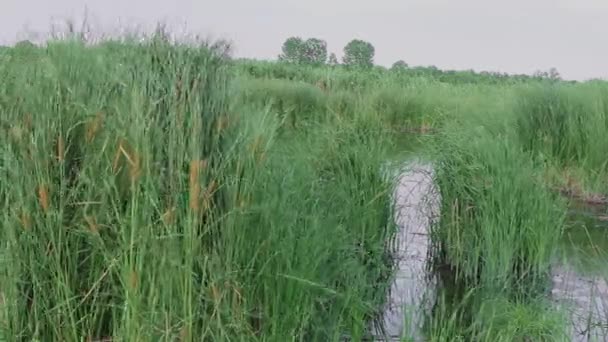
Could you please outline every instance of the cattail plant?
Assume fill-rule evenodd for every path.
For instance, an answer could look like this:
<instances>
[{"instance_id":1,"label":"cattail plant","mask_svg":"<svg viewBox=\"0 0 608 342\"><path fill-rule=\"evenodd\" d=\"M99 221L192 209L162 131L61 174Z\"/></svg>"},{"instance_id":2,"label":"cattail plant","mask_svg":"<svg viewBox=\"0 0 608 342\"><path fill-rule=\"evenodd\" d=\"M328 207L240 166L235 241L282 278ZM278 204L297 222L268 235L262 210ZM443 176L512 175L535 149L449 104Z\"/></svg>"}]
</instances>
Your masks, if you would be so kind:
<instances>
[{"instance_id":1,"label":"cattail plant","mask_svg":"<svg viewBox=\"0 0 608 342\"><path fill-rule=\"evenodd\" d=\"M93 341L113 337L140 340L162 335L156 328L170 321L176 337L183 328L191 338L199 336L204 323L196 318L207 309L206 301L200 301L208 269L198 262L211 250L202 249L204 234L221 239L211 219L224 209L221 184L222 137L227 132L227 76L224 57L205 44L194 46L178 45L154 38L145 42L88 47L76 42L53 42L39 50L41 58L29 61L26 68L17 64L3 65L2 70L21 77L10 77L6 96L15 103L0 103L1 108L18 124L11 127L9 137L17 149L4 150L14 172L3 174L2 182L13 184L2 210L13 213L12 225L6 225L1 237L14 241L8 251L17 261L3 270L2 291L6 295L7 333L19 339L59 340L74 341L87 337ZM203 219L187 225L187 210L194 210ZM170 226L177 228L169 237L156 236ZM161 316L143 322L139 317L163 311ZM157 260L144 259L159 252ZM195 132L189 131L194 123L200 128ZM166 279L170 269L179 271ZM178 254L170 252L182 244ZM183 167L193 160L189 171ZM164 210L156 206L163 202ZM170 243L170 249L160 247Z\"/></svg>"}]
</instances>

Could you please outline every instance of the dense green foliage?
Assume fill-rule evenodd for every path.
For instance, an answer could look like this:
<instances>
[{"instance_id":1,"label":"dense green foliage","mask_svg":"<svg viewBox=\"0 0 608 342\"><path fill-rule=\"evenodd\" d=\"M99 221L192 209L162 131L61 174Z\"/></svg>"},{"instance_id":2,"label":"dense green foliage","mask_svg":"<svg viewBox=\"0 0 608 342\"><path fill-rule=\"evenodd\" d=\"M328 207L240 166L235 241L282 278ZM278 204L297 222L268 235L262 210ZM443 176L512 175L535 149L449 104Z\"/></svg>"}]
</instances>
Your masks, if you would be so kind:
<instances>
[{"instance_id":1,"label":"dense green foliage","mask_svg":"<svg viewBox=\"0 0 608 342\"><path fill-rule=\"evenodd\" d=\"M343 64L350 67L371 68L374 64L375 48L371 43L358 39L354 39L347 44L344 48Z\"/></svg>"},{"instance_id":2,"label":"dense green foliage","mask_svg":"<svg viewBox=\"0 0 608 342\"><path fill-rule=\"evenodd\" d=\"M394 71L403 71L403 70L408 68L409 66L405 61L401 60L394 62L391 67L391 70Z\"/></svg>"},{"instance_id":3,"label":"dense green foliage","mask_svg":"<svg viewBox=\"0 0 608 342\"><path fill-rule=\"evenodd\" d=\"M299 37L289 37L284 43L282 47L282 52L278 58L281 61L292 63L300 63L303 57L301 57L304 41Z\"/></svg>"},{"instance_id":4,"label":"dense green foliage","mask_svg":"<svg viewBox=\"0 0 608 342\"><path fill-rule=\"evenodd\" d=\"M517 110L518 132L525 149L537 155L558 168L573 173L585 173L586 177L577 176L578 182L582 182L584 186L593 190L603 192L608 192L605 176L608 172L608 159L605 154L608 149L608 140L605 135L608 130L608 85L596 82L577 86L559 84L548 87L532 87L523 89L518 97Z\"/></svg>"},{"instance_id":5,"label":"dense green foliage","mask_svg":"<svg viewBox=\"0 0 608 342\"><path fill-rule=\"evenodd\" d=\"M334 52L329 55L328 61L328 65L333 66L335 66L339 64L338 60Z\"/></svg>"},{"instance_id":6,"label":"dense green foliage","mask_svg":"<svg viewBox=\"0 0 608 342\"><path fill-rule=\"evenodd\" d=\"M324 64L328 61L327 43L323 40L316 38L311 38L304 40L298 37L289 37L284 43L282 47L282 54L278 56L280 61L297 64L318 65Z\"/></svg>"},{"instance_id":7,"label":"dense green foliage","mask_svg":"<svg viewBox=\"0 0 608 342\"><path fill-rule=\"evenodd\" d=\"M352 69L343 65L325 66L296 65L288 63L266 61L238 60L236 67L239 73L246 74L255 78L274 78L305 82L314 84L320 80L327 80L331 87L365 90L381 84L392 84L405 85L415 83L420 81L445 83L455 85L513 85L525 83L539 83L546 84L555 82L544 78L526 75L512 75L494 72L483 72L443 70L433 67L410 66L406 68L389 69L379 66L375 66L370 69Z\"/></svg>"},{"instance_id":8,"label":"dense green foliage","mask_svg":"<svg viewBox=\"0 0 608 342\"><path fill-rule=\"evenodd\" d=\"M568 340L565 321L561 314L548 308L547 294L550 289L550 270L561 245L560 240L565 228L566 202L557 189L591 194L608 193L608 175L606 171L605 142L601 137L607 129L604 82L578 84L540 77L442 71L429 68L420 76L402 64L393 69L352 70L320 67L299 68L267 62L239 61L235 66L245 88L266 89L276 82L276 90L266 92L257 99L273 99L274 103L291 101L292 114L302 119L326 112L326 107L341 108L340 113L350 113L357 107L375 113L383 128L395 133L401 126L422 128L427 125L440 131L426 148L436 166L436 182L440 189L442 202L441 217L433 232L434 258L443 282L453 284L440 293L440 300L427 327L432 340ZM293 91L310 96L309 100L295 101ZM278 89L289 89L289 95ZM316 106L312 110L303 103Z\"/></svg>"},{"instance_id":9,"label":"dense green foliage","mask_svg":"<svg viewBox=\"0 0 608 342\"><path fill-rule=\"evenodd\" d=\"M273 110L253 102L237 102L226 63L212 47L172 46L160 39L142 43L107 43L91 48L76 42L58 42L37 50L13 49L0 66L1 81L0 94L2 160L0 164L1 237L4 260L0 266L3 301L2 329L16 340L71 341L110 338L129 340L282 340L291 335L307 340L332 340L344 334L359 337L384 298L384 285L391 269L390 250L385 248L393 233L388 202L390 185L379 172L389 143L380 131L367 125L375 118L355 113L341 124L317 117L306 130L292 130L283 125ZM318 93L294 98L302 106Z\"/></svg>"}]
</instances>

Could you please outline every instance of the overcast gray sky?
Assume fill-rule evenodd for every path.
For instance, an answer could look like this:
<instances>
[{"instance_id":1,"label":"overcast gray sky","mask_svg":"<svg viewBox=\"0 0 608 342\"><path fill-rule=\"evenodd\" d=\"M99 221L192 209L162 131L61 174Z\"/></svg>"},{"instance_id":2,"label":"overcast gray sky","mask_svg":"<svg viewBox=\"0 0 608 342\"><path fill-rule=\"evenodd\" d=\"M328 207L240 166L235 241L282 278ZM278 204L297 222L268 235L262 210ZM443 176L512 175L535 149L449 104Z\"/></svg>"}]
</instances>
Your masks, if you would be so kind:
<instances>
[{"instance_id":1,"label":"overcast gray sky","mask_svg":"<svg viewBox=\"0 0 608 342\"><path fill-rule=\"evenodd\" d=\"M127 0L0 0L0 41L6 44L22 38L25 31L47 31L53 21L69 18L81 20L86 6L92 23L101 31L136 25L151 27L155 22L162 21L186 27L188 31L206 36L225 38L234 42L237 56L261 58L275 58L285 38L293 35L326 39L330 51L340 56L344 45L352 38L368 40L376 46L376 63L388 66L401 58L411 65L435 65L441 68L458 69L496 70L514 73L531 73L539 69L557 68L564 77L569 79L608 78L608 0L375 0Z\"/></svg>"}]
</instances>

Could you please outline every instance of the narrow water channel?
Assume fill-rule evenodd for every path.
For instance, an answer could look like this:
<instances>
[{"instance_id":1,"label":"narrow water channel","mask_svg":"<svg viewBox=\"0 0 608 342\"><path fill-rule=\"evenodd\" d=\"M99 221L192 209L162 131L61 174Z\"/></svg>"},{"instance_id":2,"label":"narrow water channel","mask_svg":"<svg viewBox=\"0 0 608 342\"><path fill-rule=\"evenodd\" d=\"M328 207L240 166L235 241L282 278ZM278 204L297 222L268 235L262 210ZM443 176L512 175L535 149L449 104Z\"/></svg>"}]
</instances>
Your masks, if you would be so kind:
<instances>
[{"instance_id":1,"label":"narrow water channel","mask_svg":"<svg viewBox=\"0 0 608 342\"><path fill-rule=\"evenodd\" d=\"M432 220L438 217L439 209L439 196L433 182L433 170L430 165L419 161L412 161L398 170L394 195L395 220L399 230L392 249L396 251L396 270L385 309L382 316L381 327L375 327L373 334L376 341L400 341L404 336L417 341L425 341L422 330L424 322L432 307L434 295L435 281L429 273L428 256L430 245L430 237L429 233Z\"/></svg>"},{"instance_id":2,"label":"narrow water channel","mask_svg":"<svg viewBox=\"0 0 608 342\"><path fill-rule=\"evenodd\" d=\"M398 231L393 248L396 255L395 274L381 319L380 324L372 329L373 341L426 341L423 329L425 319L430 316L437 292L437 279L429 272L430 228L434 220L438 219L440 199L438 190L433 183L433 167L428 163L414 160L401 167L389 166L387 171L395 172L394 211ZM568 324L569 341L608 341L608 254L608 222L601 219L601 215L575 208L569 217L567 229L562 240L552 272L551 301L556 309L563 313Z\"/></svg>"}]
</instances>

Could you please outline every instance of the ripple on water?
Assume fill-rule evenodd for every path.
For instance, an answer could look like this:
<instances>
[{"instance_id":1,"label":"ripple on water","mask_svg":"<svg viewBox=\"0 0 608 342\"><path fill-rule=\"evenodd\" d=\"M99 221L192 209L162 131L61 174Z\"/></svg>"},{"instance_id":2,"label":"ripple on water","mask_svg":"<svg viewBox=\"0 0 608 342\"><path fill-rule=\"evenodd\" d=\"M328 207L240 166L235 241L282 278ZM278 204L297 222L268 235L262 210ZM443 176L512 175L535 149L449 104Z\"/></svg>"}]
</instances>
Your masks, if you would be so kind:
<instances>
[{"instance_id":1,"label":"ripple on water","mask_svg":"<svg viewBox=\"0 0 608 342\"><path fill-rule=\"evenodd\" d=\"M433 182L433 169L430 164L417 161L413 161L404 166L387 165L385 169L387 176L396 178L396 187L394 192L395 218L398 230L394 248L396 256L396 270L380 325L371 330L375 341L399 341L403 336L417 341L424 341L422 326L433 304L437 285L436 280L428 272L430 241L430 225L438 218L440 197L436 187ZM574 266L573 262L559 262L552 268L552 285L551 298L557 308L566 312L570 321L570 341L608 341L608 283L604 274L589 274ZM604 226L605 232L602 247L608 247L608 226ZM597 242L602 239L595 236L588 236L590 240ZM572 261L576 259L567 257L563 259ZM605 251L608 257L608 248L601 248ZM603 263L604 268L608 270L608 264Z\"/></svg>"},{"instance_id":2,"label":"ripple on water","mask_svg":"<svg viewBox=\"0 0 608 342\"><path fill-rule=\"evenodd\" d=\"M430 246L430 226L439 213L439 199L438 192L433 182L433 170L430 164L413 161L398 170L394 199L395 220L398 227L398 232L395 240L396 270L382 318L381 327L372 330L377 340L398 340L403 336L408 336L417 341L424 341L422 330L423 321L432 306L432 300L435 287L434 280L428 273L428 254Z\"/></svg>"},{"instance_id":3,"label":"ripple on water","mask_svg":"<svg viewBox=\"0 0 608 342\"><path fill-rule=\"evenodd\" d=\"M608 225L587 212L578 210L569 220L571 225L564 235L561 251L561 259L554 266L552 270L552 281L553 285L551 295L556 307L566 313L570 323L569 332L571 341L608 341L608 284L607 280L608 272Z\"/></svg>"}]
</instances>

